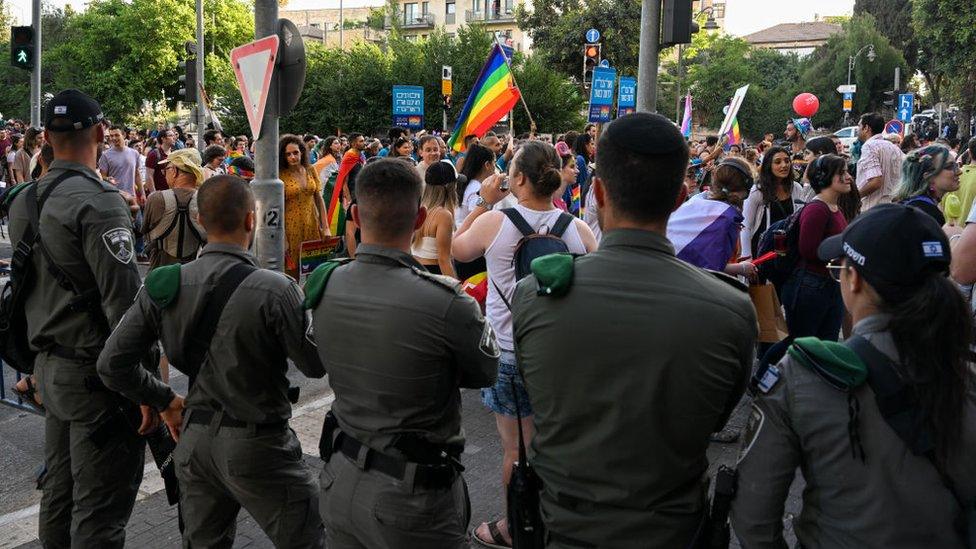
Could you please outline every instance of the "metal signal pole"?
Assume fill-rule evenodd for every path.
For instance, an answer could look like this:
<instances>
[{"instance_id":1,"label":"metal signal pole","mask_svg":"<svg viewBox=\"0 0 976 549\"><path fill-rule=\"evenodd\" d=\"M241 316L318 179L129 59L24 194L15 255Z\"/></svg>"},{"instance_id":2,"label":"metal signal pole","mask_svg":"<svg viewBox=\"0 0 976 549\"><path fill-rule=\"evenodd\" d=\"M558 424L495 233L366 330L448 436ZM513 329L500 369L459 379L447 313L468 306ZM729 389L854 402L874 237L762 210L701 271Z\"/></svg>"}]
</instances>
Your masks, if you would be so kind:
<instances>
[{"instance_id":1,"label":"metal signal pole","mask_svg":"<svg viewBox=\"0 0 976 549\"><path fill-rule=\"evenodd\" d=\"M34 61L31 77L31 88L30 121L31 127L40 128L41 124L41 70L42 66L41 53L42 35L41 12L41 0L32 0L32 25L34 29L33 57Z\"/></svg>"}]
</instances>

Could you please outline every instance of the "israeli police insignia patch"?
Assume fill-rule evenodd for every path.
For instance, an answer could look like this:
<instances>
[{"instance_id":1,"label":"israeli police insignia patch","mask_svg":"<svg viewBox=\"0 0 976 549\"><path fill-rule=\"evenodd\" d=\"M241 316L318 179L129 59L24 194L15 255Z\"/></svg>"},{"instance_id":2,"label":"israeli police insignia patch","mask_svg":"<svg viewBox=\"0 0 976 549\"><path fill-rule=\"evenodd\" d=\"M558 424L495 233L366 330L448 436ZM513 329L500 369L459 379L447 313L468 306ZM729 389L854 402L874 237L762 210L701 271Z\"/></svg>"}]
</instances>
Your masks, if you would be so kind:
<instances>
[{"instance_id":1,"label":"israeli police insignia patch","mask_svg":"<svg viewBox=\"0 0 976 549\"><path fill-rule=\"evenodd\" d=\"M126 264L130 263L135 255L134 250L134 244L131 229L120 227L109 230L102 234L102 239L106 247L113 257L121 263Z\"/></svg>"},{"instance_id":2,"label":"israeli police insignia patch","mask_svg":"<svg viewBox=\"0 0 976 549\"><path fill-rule=\"evenodd\" d=\"M492 358L496 358L500 357L500 349L498 346L494 332L489 322L483 319L483 330L479 345L479 348L484 355Z\"/></svg>"}]
</instances>

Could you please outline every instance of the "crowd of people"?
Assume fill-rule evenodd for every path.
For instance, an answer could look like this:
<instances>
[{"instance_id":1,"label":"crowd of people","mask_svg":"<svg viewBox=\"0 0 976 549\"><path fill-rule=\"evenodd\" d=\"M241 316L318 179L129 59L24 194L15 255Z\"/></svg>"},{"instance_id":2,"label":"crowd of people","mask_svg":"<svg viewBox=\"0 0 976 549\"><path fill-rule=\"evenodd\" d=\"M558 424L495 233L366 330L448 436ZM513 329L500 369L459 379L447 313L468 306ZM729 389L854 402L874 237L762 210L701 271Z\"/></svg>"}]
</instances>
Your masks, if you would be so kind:
<instances>
[{"instance_id":1,"label":"crowd of people","mask_svg":"<svg viewBox=\"0 0 976 549\"><path fill-rule=\"evenodd\" d=\"M66 363L140 406L140 434L161 420L179 442L175 455L186 546L230 544L238 509L245 507L278 546L385 547L508 547L526 535L524 522L486 516L471 530L461 464L460 387L477 389L494 417L503 452L499 491L524 471L524 447L538 480L545 543L558 547L696 547L708 529L708 442L741 442L730 522L743 547L784 547L783 507L798 467L807 485L793 529L803 547L964 547L976 526L976 376L970 356L976 247L976 138L961 152L949 142L922 142L907 151L883 134L884 118L874 113L861 116L859 141L851 150L790 120L781 140L769 134L753 148L715 136L689 142L667 118L641 112L544 140L531 135L465 135L461 151L450 150L440 136L393 127L387 135L282 135L278 149L278 174L284 185L285 269L290 278L256 269L249 251L257 221L248 182L255 173L249 141L208 129L199 145L178 128L130 129L105 122L91 99L64 91L52 103L71 105L67 113L49 110L46 128L0 135L12 154L5 163L12 239L25 233L23 181L48 190L66 173L118 190L124 200L104 197L106 212L132 217L128 225L94 233L104 244L82 258L65 243L52 251L96 281L109 332L90 334L94 356L62 353L79 345L44 319L87 317L63 305L27 314L31 343L39 353L34 374L16 387L23 397L46 409L49 441L102 416L64 392ZM72 474L78 463L104 464L107 450L49 442L41 514L41 542L55 547L72 537L93 545L121 546L142 463L117 463L110 496L101 477ZM327 466L315 483L290 430L285 357L312 378L328 374L336 397L319 446ZM333 259L304 274L303 243L338 239ZM66 186L53 193L41 219L56 219L69 200L93 200ZM771 301L786 331L760 342L768 318L757 312ZM194 380L185 398L168 387L170 362ZM737 406L752 406L742 433L725 425ZM86 231L44 234L87 250ZM150 265L143 292L133 264L142 259ZM164 355L145 357L159 340ZM95 262L113 263L104 276Z\"/></svg>"}]
</instances>

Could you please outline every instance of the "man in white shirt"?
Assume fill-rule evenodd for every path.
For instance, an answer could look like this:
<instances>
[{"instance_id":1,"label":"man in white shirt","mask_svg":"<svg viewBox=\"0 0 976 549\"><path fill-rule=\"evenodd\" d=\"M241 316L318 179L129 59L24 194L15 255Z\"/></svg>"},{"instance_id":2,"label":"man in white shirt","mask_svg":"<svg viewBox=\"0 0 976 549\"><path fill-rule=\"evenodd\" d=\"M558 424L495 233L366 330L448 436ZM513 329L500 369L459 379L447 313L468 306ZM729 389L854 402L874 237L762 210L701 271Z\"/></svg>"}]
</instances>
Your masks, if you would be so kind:
<instances>
[{"instance_id":1,"label":"man in white shirt","mask_svg":"<svg viewBox=\"0 0 976 549\"><path fill-rule=\"evenodd\" d=\"M864 143L857 166L857 176L856 183L862 199L861 209L863 213L878 204L890 203L901 178L901 167L904 155L898 146L882 137L885 121L879 113L867 113L861 116L859 124L860 138Z\"/></svg>"}]
</instances>

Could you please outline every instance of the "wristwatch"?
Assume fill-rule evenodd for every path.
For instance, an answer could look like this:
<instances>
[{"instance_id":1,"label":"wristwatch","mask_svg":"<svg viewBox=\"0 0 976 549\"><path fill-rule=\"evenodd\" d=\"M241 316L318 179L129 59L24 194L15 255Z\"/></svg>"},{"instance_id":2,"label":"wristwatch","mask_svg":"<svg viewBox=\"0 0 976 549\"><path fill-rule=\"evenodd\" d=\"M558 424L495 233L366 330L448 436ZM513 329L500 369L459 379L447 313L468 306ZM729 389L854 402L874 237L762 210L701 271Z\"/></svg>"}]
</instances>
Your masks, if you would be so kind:
<instances>
[{"instance_id":1,"label":"wristwatch","mask_svg":"<svg viewBox=\"0 0 976 549\"><path fill-rule=\"evenodd\" d=\"M484 198L479 195L479 196L475 204L476 207L480 207L484 208L488 210L492 210L493 209L493 205L488 203Z\"/></svg>"}]
</instances>

